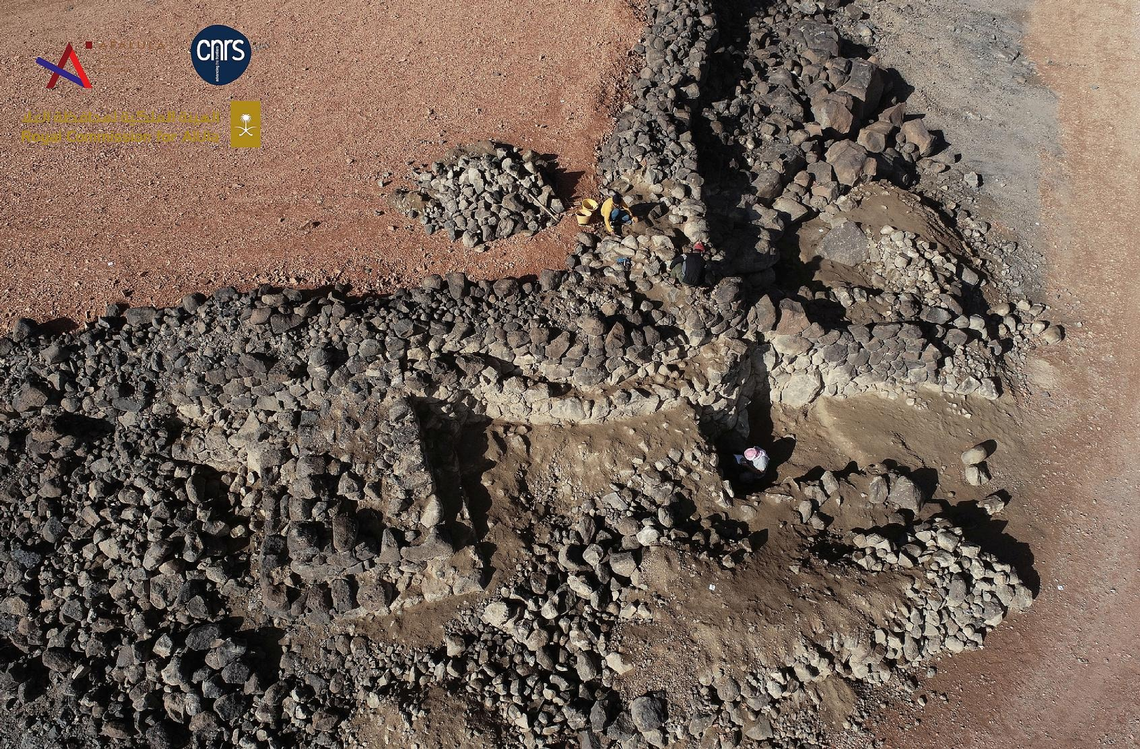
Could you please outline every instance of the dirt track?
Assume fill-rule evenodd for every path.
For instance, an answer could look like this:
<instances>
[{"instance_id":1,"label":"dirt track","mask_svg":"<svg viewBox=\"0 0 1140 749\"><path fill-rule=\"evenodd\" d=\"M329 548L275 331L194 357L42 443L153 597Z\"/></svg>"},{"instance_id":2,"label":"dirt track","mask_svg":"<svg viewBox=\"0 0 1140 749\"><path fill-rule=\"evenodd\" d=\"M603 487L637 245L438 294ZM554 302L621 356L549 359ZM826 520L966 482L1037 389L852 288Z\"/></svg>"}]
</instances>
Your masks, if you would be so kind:
<instances>
[{"instance_id":1,"label":"dirt track","mask_svg":"<svg viewBox=\"0 0 1140 749\"><path fill-rule=\"evenodd\" d=\"M209 13L174 2L136 3L7 2L0 23L0 73L10 84L0 98L0 154L8 180L0 229L0 323L6 330L14 317L90 319L113 301L170 304L191 291L271 281L312 286L341 280L361 290L389 289L432 272L462 270L477 276L519 275L562 263L575 228L571 220L532 239L514 238L478 255L393 213L384 197L407 175L407 160L430 162L458 143L497 138L559 157L564 197L593 189L594 149L609 120L598 99L613 100L616 71L637 39L640 28L624 4L572 2L541 8L500 1L479 4L360 2L346 8L305 0L282 5L257 0ZM24 112L61 109L221 111L220 145L34 145L20 142ZM190 40L211 23L227 23L248 36L255 48L249 70L228 87L212 87L197 77L188 58ZM260 99L265 130L261 150L229 148L228 101ZM34 63L38 55L56 62L70 40L94 86L87 91L66 82L46 90L47 73ZM130 43L143 49L110 50L113 41Z\"/></svg>"},{"instance_id":2,"label":"dirt track","mask_svg":"<svg viewBox=\"0 0 1140 749\"><path fill-rule=\"evenodd\" d=\"M1051 159L1052 143L1040 142L1043 252L1047 260L1046 297L1055 318L1072 322L1067 346L1048 350L1028 365L1035 395L1024 404L1022 429L1028 444L1007 479L1017 486L1008 533L1030 545L1041 593L1030 612L990 637L984 651L944 662L930 689L949 695L949 701L934 700L921 715L921 725L886 730L889 745L901 747L1017 747L1134 746L1140 738L1140 713L1134 696L1140 668L1135 649L1136 618L1140 611L1140 526L1134 509L1140 481L1135 459L1140 412L1137 397L1138 358L1135 229L1132 217L1140 206L1140 150L1127 124L1140 116L1140 92L1133 83L1140 51L1135 34L1137 10L1124 1L1076 6L1054 0L1036 0L1025 48L1056 100L1061 156ZM1003 128L1015 128L1024 114L982 124L1000 149ZM1002 11L1021 10L1019 2L1001 4ZM1022 173L1021 184L1033 185Z\"/></svg>"}]
</instances>

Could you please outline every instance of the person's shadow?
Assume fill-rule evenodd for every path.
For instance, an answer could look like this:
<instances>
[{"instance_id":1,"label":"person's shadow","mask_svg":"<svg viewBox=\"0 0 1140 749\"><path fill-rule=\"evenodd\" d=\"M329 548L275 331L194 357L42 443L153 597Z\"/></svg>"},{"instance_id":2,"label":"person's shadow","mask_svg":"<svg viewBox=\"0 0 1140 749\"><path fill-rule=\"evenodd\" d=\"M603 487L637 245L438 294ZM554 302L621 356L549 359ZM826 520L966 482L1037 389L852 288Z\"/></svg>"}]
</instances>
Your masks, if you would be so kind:
<instances>
[{"instance_id":1,"label":"person's shadow","mask_svg":"<svg viewBox=\"0 0 1140 749\"><path fill-rule=\"evenodd\" d=\"M640 222L650 223L663 216L667 209L665 205L659 201L642 201L634 204L629 207L630 214Z\"/></svg>"}]
</instances>

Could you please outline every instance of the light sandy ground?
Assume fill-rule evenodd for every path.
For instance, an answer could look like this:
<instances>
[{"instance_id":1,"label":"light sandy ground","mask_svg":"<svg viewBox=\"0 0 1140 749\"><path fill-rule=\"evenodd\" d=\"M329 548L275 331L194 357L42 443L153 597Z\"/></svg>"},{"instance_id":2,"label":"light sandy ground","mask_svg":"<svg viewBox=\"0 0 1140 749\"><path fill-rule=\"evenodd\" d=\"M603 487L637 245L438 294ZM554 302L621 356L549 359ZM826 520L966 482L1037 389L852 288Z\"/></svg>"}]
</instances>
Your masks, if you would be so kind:
<instances>
[{"instance_id":1,"label":"light sandy ground","mask_svg":"<svg viewBox=\"0 0 1140 749\"><path fill-rule=\"evenodd\" d=\"M1014 496L1007 533L1030 546L1042 589L1031 611L1013 618L988 638L985 650L944 661L931 687L950 696L947 702L936 699L920 715L921 725L889 717L883 732L889 746L910 748L1136 746L1140 741L1140 704L1136 699L1140 660L1136 650L1140 602L1140 471L1136 457L1140 450L1140 348L1135 215L1140 211L1140 152L1133 126L1140 116L1140 88L1135 71L1140 60L1140 9L1127 0L1076 5L1058 0L1037 0L1032 7L1026 49L1055 98L1060 157L1050 157L1057 144L1040 141L1043 253L1047 260L1046 295L1054 319L1070 322L1068 343L1043 351L1028 365L1034 392L1018 412L1023 443L998 476ZM999 147L1003 128L1016 130L1020 116L985 122ZM1000 2L992 11L1028 10L1026 2ZM929 81L911 78L920 90Z\"/></svg>"},{"instance_id":2,"label":"light sandy ground","mask_svg":"<svg viewBox=\"0 0 1140 749\"><path fill-rule=\"evenodd\" d=\"M271 281L316 285L348 281L361 290L389 289L432 272L463 270L481 277L522 274L561 264L576 228L572 219L532 239L515 238L478 255L393 213L384 198L407 175L407 161L430 162L458 143L495 138L557 156L565 173L560 181L564 196L592 191L594 150L610 119L598 100L612 101L624 74L617 74L641 29L625 3L572 0L551 4L378 0L215 3L6 0L0 13L0 158L5 174L0 222L0 323L6 330L15 316L86 319L114 301L169 304L191 291ZM19 141L25 112L68 108L77 111L154 110L221 111L220 145L32 145ZM256 50L243 77L223 88L206 84L193 72L189 44L199 30L213 23L229 24L248 36ZM229 100L260 100L264 134L262 149L232 149L228 144ZM56 63L70 40L94 86L87 91L65 81L48 91L48 73L34 63L38 55ZM134 45L134 49L111 49L111 42Z\"/></svg>"}]
</instances>

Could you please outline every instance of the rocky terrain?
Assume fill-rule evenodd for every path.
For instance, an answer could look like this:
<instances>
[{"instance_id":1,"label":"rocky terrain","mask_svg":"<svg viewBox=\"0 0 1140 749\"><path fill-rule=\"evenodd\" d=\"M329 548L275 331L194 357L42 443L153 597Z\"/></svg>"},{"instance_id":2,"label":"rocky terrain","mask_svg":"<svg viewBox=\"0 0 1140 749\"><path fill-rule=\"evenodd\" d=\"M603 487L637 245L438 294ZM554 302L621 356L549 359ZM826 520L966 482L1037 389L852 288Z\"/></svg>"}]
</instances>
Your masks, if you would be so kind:
<instances>
[{"instance_id":1,"label":"rocky terrain","mask_svg":"<svg viewBox=\"0 0 1140 749\"><path fill-rule=\"evenodd\" d=\"M874 36L856 7L835 2L751 3L650 0L628 103L599 154L598 173L651 216L625 238L580 234L564 268L527 278L475 282L456 272L386 296L352 296L347 288L220 290L167 309L111 307L94 325L64 337L24 319L0 345L0 515L11 530L0 543L0 650L4 735L13 746L863 746L873 741L862 728L870 706L893 694L907 700L936 658L983 646L987 633L1033 602L1034 588L986 526L1010 499L999 491L978 500L973 518L918 467L880 460L782 468L750 491L729 479L726 457L736 448L776 440L778 421L826 402L867 396L910 403L927 394L993 400L1019 385L1024 352L1065 337L1042 304L1011 296L983 260L990 229L959 206L930 199L923 177L952 174L967 190L979 177L961 169L920 117L906 112L905 87L866 51ZM423 174L419 208L424 225L472 245L543 226L561 210L533 158L506 145L454 153ZM664 270L675 253L699 239L715 248L708 288L676 287ZM989 443L961 456L966 483L990 493ZM536 197L490 215L481 200L516 189Z\"/></svg>"},{"instance_id":2,"label":"rocky terrain","mask_svg":"<svg viewBox=\"0 0 1140 749\"><path fill-rule=\"evenodd\" d=\"M392 198L398 208L411 218L420 220L430 234L439 231L446 231L452 240L461 240L466 248L477 248L487 242L524 233L532 234L557 222L565 207L546 177L553 167L531 151L519 152L510 146L482 143L455 150L447 159L433 163L430 169L413 173L414 181L420 185L416 191L399 190Z\"/></svg>"}]
</instances>

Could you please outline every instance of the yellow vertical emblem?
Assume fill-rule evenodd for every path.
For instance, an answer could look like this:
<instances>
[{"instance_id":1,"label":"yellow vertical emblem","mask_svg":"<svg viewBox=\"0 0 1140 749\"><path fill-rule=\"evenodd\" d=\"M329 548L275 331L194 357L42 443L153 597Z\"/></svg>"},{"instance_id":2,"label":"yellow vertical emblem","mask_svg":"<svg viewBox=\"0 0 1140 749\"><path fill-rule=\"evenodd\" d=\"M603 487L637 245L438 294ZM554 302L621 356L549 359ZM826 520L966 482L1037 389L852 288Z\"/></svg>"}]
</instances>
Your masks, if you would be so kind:
<instances>
[{"instance_id":1,"label":"yellow vertical emblem","mask_svg":"<svg viewBox=\"0 0 1140 749\"><path fill-rule=\"evenodd\" d=\"M261 112L260 101L231 101L230 112L230 142L232 147L261 147Z\"/></svg>"}]
</instances>

